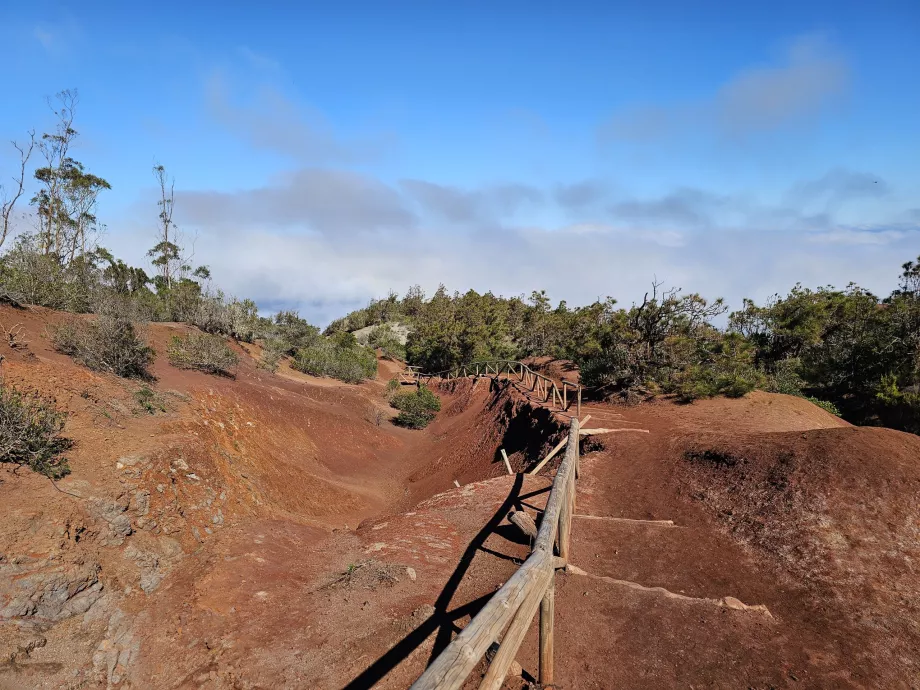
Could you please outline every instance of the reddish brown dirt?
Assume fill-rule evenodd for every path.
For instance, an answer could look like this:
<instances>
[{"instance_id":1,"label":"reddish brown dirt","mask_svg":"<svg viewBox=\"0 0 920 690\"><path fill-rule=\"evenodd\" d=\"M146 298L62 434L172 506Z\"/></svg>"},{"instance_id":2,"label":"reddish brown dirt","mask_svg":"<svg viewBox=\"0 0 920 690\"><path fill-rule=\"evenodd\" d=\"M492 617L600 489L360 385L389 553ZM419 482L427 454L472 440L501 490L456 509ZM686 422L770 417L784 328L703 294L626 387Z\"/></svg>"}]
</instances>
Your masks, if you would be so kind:
<instances>
[{"instance_id":1,"label":"reddish brown dirt","mask_svg":"<svg viewBox=\"0 0 920 690\"><path fill-rule=\"evenodd\" d=\"M41 331L61 316L40 308L22 312L0 306L0 323L26 325L27 349L0 348L6 381L38 387L69 411L72 475L59 483L0 465L0 688L405 688L528 554L528 545L504 519L511 506L538 514L549 479L506 476L497 448L506 447L515 470L528 466L563 433L565 415L551 416L500 381L456 382L439 388L444 409L430 429L418 433L377 422L376 409L390 415L381 392L395 365L382 361L380 380L355 386L308 377L286 368L272 377L244 354L235 380L176 370L158 356L153 387L169 411L152 415L140 411L132 396L140 384L94 374L51 351ZM586 403L590 427L647 429L606 434L583 459L574 531L572 563L587 574L557 574L557 682L565 688L655 687L918 687L920 520L920 438L882 429L855 429L801 399L757 393L740 400L711 400L688 406L659 403L630 408ZM525 676L536 675L536 631L532 629L519 654ZM156 325L148 333L159 353L181 325ZM770 610L742 609L729 597ZM634 520L674 520L674 527Z\"/></svg>"}]
</instances>

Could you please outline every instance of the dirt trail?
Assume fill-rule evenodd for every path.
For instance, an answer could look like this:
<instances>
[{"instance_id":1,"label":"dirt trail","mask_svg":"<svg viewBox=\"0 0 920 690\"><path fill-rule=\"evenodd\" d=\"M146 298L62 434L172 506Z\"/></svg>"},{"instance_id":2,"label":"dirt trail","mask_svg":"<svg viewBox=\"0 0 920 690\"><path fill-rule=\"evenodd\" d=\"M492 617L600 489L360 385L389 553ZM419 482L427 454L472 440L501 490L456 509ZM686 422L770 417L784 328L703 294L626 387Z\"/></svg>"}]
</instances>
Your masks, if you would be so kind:
<instances>
[{"instance_id":1,"label":"dirt trail","mask_svg":"<svg viewBox=\"0 0 920 690\"><path fill-rule=\"evenodd\" d=\"M0 324L24 323L27 346L0 349L6 381L37 388L67 410L73 474L55 487L45 478L0 465L0 688L406 688L527 556L530 547L505 517L511 508L537 514L546 499L550 478L506 475L497 448L505 448L516 471L528 467L565 434L565 415L553 415L499 381L457 381L439 386L443 409L430 429L415 433L378 420L377 410L392 415L381 394L394 365L382 361L380 379L357 386L309 377L284 367L275 377L254 366L259 349L246 346L235 380L176 370L158 355L152 387L164 410L148 415L134 398L140 384L94 374L51 350L43 332L62 316L48 310L0 308ZM628 408L590 402L591 426L646 428L650 434L611 434L586 447L573 535L573 563L585 574L557 574L557 674L561 687L917 687L920 584L915 565L920 557L920 438L886 430L853 428L801 399L755 392L742 400L711 400L685 406L661 403ZM532 629L518 656L527 677L536 674L536 630ZM148 333L159 353L182 325L157 324Z\"/></svg>"}]
</instances>

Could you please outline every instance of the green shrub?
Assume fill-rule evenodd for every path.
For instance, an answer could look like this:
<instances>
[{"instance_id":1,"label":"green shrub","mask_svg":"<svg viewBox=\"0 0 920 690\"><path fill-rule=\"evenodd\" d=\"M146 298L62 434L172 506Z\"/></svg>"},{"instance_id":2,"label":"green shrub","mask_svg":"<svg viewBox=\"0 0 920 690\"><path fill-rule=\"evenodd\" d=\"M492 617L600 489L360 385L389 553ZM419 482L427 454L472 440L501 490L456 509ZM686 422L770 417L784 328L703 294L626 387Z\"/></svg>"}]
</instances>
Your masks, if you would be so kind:
<instances>
[{"instance_id":1,"label":"green shrub","mask_svg":"<svg viewBox=\"0 0 920 690\"><path fill-rule=\"evenodd\" d=\"M441 408L440 400L428 387L422 386L415 391L398 393L392 397L391 405L400 412L394 420L399 425L415 429L423 429L433 420L436 414Z\"/></svg>"},{"instance_id":2,"label":"green shrub","mask_svg":"<svg viewBox=\"0 0 920 690\"><path fill-rule=\"evenodd\" d=\"M263 344L263 352L257 364L257 367L268 371L275 374L280 366L283 352L278 346L278 341L273 340L267 341Z\"/></svg>"},{"instance_id":3,"label":"green shrub","mask_svg":"<svg viewBox=\"0 0 920 690\"><path fill-rule=\"evenodd\" d=\"M842 416L841 412L833 402L821 400L810 396L804 396L805 399L816 405L831 414L839 417Z\"/></svg>"},{"instance_id":4,"label":"green shrub","mask_svg":"<svg viewBox=\"0 0 920 690\"><path fill-rule=\"evenodd\" d=\"M151 378L147 368L153 360L155 352L139 336L133 323L125 319L101 314L96 320L86 322L71 320L50 329L51 342L56 350L72 357L77 361L92 370L113 373L119 376L129 378Z\"/></svg>"},{"instance_id":5,"label":"green shrub","mask_svg":"<svg viewBox=\"0 0 920 690\"><path fill-rule=\"evenodd\" d=\"M358 383L377 375L377 361L373 350L357 345L351 333L340 333L333 337L337 340L324 338L312 345L298 349L291 366L298 371L316 376L328 376L350 383Z\"/></svg>"},{"instance_id":6,"label":"green shrub","mask_svg":"<svg viewBox=\"0 0 920 690\"><path fill-rule=\"evenodd\" d=\"M799 374L801 363L800 359L791 357L780 360L773 365L773 370L767 374L766 390L770 392L801 396L805 383Z\"/></svg>"},{"instance_id":7,"label":"green shrub","mask_svg":"<svg viewBox=\"0 0 920 690\"><path fill-rule=\"evenodd\" d=\"M383 356L388 359L395 361L405 361L406 357L406 348L390 324L384 324L374 329L368 337L368 344L373 347L380 349Z\"/></svg>"},{"instance_id":8,"label":"green shrub","mask_svg":"<svg viewBox=\"0 0 920 690\"><path fill-rule=\"evenodd\" d=\"M401 385L397 378L391 378L387 383L385 387L384 396L391 404L394 397L400 389Z\"/></svg>"},{"instance_id":9,"label":"green shrub","mask_svg":"<svg viewBox=\"0 0 920 690\"><path fill-rule=\"evenodd\" d=\"M134 397L140 409L150 414L155 414L158 412L166 412L166 408L159 396L152 389L144 384L139 390L134 393Z\"/></svg>"},{"instance_id":10,"label":"green shrub","mask_svg":"<svg viewBox=\"0 0 920 690\"><path fill-rule=\"evenodd\" d=\"M193 333L186 336L173 336L167 352L170 363L179 368L200 370L206 373L218 375L231 376L231 370L238 365L238 356L228 345L222 337L214 335Z\"/></svg>"},{"instance_id":11,"label":"green shrub","mask_svg":"<svg viewBox=\"0 0 920 690\"><path fill-rule=\"evenodd\" d=\"M0 461L28 466L33 470L54 479L61 478L70 472L67 460L60 455L71 446L71 442L61 436L66 415L55 408L52 402L33 392L23 392L0 381Z\"/></svg>"}]
</instances>

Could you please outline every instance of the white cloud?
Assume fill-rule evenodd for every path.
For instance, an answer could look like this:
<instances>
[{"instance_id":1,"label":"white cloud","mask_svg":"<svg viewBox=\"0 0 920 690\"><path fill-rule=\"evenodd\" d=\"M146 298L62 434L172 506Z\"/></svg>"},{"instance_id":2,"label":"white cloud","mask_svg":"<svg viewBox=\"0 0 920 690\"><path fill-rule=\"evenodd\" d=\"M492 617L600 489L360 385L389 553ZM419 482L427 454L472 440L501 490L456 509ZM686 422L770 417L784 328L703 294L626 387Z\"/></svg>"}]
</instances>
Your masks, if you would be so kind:
<instances>
[{"instance_id":1,"label":"white cloud","mask_svg":"<svg viewBox=\"0 0 920 690\"><path fill-rule=\"evenodd\" d=\"M347 139L337 134L320 112L300 104L288 96L271 82L260 82L245 89L234 89L235 84L223 72L214 72L206 83L206 99L209 112L218 123L247 142L256 149L270 151L303 163L338 164L351 164L377 159L391 146L387 136L377 136L360 139ZM262 60L250 51L249 60Z\"/></svg>"},{"instance_id":2,"label":"white cloud","mask_svg":"<svg viewBox=\"0 0 920 690\"><path fill-rule=\"evenodd\" d=\"M601 140L653 141L683 134L698 134L712 131L721 136L737 136L776 129L820 112L847 90L850 68L836 49L820 35L803 35L793 41L777 64L752 67L737 73L709 95L698 100L665 105L638 105L614 114L599 130Z\"/></svg>"}]
</instances>

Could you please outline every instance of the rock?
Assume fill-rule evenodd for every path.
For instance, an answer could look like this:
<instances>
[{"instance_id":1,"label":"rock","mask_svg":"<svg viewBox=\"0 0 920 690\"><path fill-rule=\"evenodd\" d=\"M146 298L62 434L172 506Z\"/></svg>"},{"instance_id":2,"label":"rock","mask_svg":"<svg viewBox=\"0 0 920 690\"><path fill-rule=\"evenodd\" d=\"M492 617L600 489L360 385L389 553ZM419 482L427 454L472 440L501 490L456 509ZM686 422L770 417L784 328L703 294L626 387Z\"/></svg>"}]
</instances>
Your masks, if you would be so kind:
<instances>
[{"instance_id":1,"label":"rock","mask_svg":"<svg viewBox=\"0 0 920 690\"><path fill-rule=\"evenodd\" d=\"M106 499L96 498L87 503L90 512L93 516L106 522L108 526L108 534L101 537L104 544L119 545L123 542L124 538L132 533L132 526L130 517L124 513L128 507L127 503Z\"/></svg>"},{"instance_id":2,"label":"rock","mask_svg":"<svg viewBox=\"0 0 920 690\"><path fill-rule=\"evenodd\" d=\"M149 491L145 490L140 490L135 492L129 505L131 509L139 516L147 515L149 511L150 495Z\"/></svg>"},{"instance_id":3,"label":"rock","mask_svg":"<svg viewBox=\"0 0 920 690\"><path fill-rule=\"evenodd\" d=\"M417 577L416 571L411 567L407 567L406 572L410 580L414 582L416 581Z\"/></svg>"},{"instance_id":4,"label":"rock","mask_svg":"<svg viewBox=\"0 0 920 690\"><path fill-rule=\"evenodd\" d=\"M131 629L131 619L127 616L119 608L110 617L105 639L100 643L93 655L93 663L94 671L111 687L119 684L126 678L131 662L137 655L140 649L140 641L135 638ZM146 616L142 614L134 621L139 625L143 625Z\"/></svg>"},{"instance_id":5,"label":"rock","mask_svg":"<svg viewBox=\"0 0 920 690\"><path fill-rule=\"evenodd\" d=\"M0 585L0 601L5 603L0 611L0 620L30 617L51 621L58 621L84 613L102 596L103 585L98 580L99 564L56 565L46 569L23 573L7 578L0 578L0 582L9 581L9 590L4 582Z\"/></svg>"},{"instance_id":6,"label":"rock","mask_svg":"<svg viewBox=\"0 0 920 690\"><path fill-rule=\"evenodd\" d=\"M521 665L516 661L512 661L508 674L512 677L522 677L523 673L523 669Z\"/></svg>"}]
</instances>

